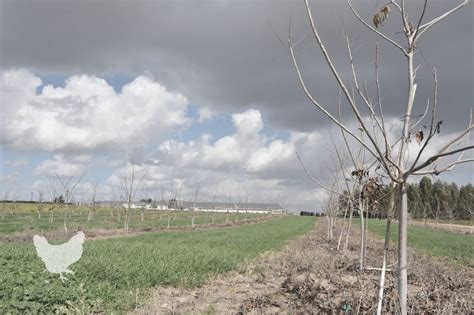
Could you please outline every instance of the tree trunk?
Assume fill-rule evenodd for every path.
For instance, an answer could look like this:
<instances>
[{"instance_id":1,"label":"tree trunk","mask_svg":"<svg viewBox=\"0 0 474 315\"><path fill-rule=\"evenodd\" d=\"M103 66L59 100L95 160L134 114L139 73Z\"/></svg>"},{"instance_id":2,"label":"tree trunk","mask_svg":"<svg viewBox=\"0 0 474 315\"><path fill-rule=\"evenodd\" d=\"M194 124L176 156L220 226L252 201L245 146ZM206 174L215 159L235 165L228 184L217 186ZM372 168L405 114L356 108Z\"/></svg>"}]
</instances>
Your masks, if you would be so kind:
<instances>
[{"instance_id":1,"label":"tree trunk","mask_svg":"<svg viewBox=\"0 0 474 315\"><path fill-rule=\"evenodd\" d=\"M387 262L387 256L389 247L391 222L391 218L388 218L386 228L386 232L384 246L383 258L379 283L379 294L378 298L377 315L381 315L382 313L383 301L384 290L385 278Z\"/></svg>"},{"instance_id":2,"label":"tree trunk","mask_svg":"<svg viewBox=\"0 0 474 315\"><path fill-rule=\"evenodd\" d=\"M344 254L346 252L348 248L348 244L350 232L352 220L353 214L353 208L351 202L349 205L350 208L349 221L346 235L345 242L343 249Z\"/></svg>"},{"instance_id":3,"label":"tree trunk","mask_svg":"<svg viewBox=\"0 0 474 315\"><path fill-rule=\"evenodd\" d=\"M329 234L330 228L330 218L327 214L326 216L327 226L327 238L330 242L330 232Z\"/></svg>"},{"instance_id":4,"label":"tree trunk","mask_svg":"<svg viewBox=\"0 0 474 315\"><path fill-rule=\"evenodd\" d=\"M365 207L366 211L365 229L364 234L364 249L363 253L364 261L367 253L367 246L368 232L369 214L369 201L367 198Z\"/></svg>"},{"instance_id":5,"label":"tree trunk","mask_svg":"<svg viewBox=\"0 0 474 315\"><path fill-rule=\"evenodd\" d=\"M364 268L364 259L365 255L364 252L365 236L365 232L364 225L365 227L364 216L364 203L360 198L359 201L360 212L361 228L361 234L360 249L359 264L359 268L361 272Z\"/></svg>"},{"instance_id":6,"label":"tree trunk","mask_svg":"<svg viewBox=\"0 0 474 315\"><path fill-rule=\"evenodd\" d=\"M389 208L387 210L387 219L384 246L383 258L380 278L379 283L379 291L377 311L377 315L382 315L383 300L384 290L385 278L387 262L387 257L390 243L391 229L391 221L395 204L395 191L393 188L390 198Z\"/></svg>"},{"instance_id":7,"label":"tree trunk","mask_svg":"<svg viewBox=\"0 0 474 315\"><path fill-rule=\"evenodd\" d=\"M398 289L399 299L400 313L403 315L407 314L407 245L407 234L408 212L408 202L406 186L406 182L399 184L398 191L398 197L399 204L398 208L399 212L399 224L398 247Z\"/></svg>"},{"instance_id":8,"label":"tree trunk","mask_svg":"<svg viewBox=\"0 0 474 315\"><path fill-rule=\"evenodd\" d=\"M87 222L88 222L92 221L93 215L93 209L90 209L89 213L88 214Z\"/></svg>"},{"instance_id":9,"label":"tree trunk","mask_svg":"<svg viewBox=\"0 0 474 315\"><path fill-rule=\"evenodd\" d=\"M423 213L424 223L424 227L428 226L427 225L427 218L426 207L427 207L425 203L423 206Z\"/></svg>"},{"instance_id":10,"label":"tree trunk","mask_svg":"<svg viewBox=\"0 0 474 315\"><path fill-rule=\"evenodd\" d=\"M349 205L346 205L345 211L343 216L343 220L340 233L339 234L337 249L339 252L341 242L342 240L342 236L345 229L347 212L349 207Z\"/></svg>"},{"instance_id":11,"label":"tree trunk","mask_svg":"<svg viewBox=\"0 0 474 315\"><path fill-rule=\"evenodd\" d=\"M332 216L330 217L329 218L328 235L329 241L332 242L333 236L332 230L332 226L334 221L333 222L333 218Z\"/></svg>"},{"instance_id":12,"label":"tree trunk","mask_svg":"<svg viewBox=\"0 0 474 315\"><path fill-rule=\"evenodd\" d=\"M67 205L64 211L64 230L66 234L68 231L67 226Z\"/></svg>"},{"instance_id":13,"label":"tree trunk","mask_svg":"<svg viewBox=\"0 0 474 315\"><path fill-rule=\"evenodd\" d=\"M342 240L342 236L345 229L345 220L343 220L341 227L341 228L338 239L337 247L337 251L339 251L341 242Z\"/></svg>"}]
</instances>

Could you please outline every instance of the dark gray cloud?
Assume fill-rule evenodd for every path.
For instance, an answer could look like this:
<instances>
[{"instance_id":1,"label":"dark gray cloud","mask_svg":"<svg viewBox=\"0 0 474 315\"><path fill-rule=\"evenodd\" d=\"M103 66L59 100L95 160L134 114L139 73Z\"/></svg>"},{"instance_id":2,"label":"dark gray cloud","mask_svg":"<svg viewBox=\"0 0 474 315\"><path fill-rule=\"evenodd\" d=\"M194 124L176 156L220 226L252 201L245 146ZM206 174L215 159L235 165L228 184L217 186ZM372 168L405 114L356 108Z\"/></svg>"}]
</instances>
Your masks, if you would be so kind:
<instances>
[{"instance_id":1,"label":"dark gray cloud","mask_svg":"<svg viewBox=\"0 0 474 315\"><path fill-rule=\"evenodd\" d=\"M324 103L335 109L337 90L321 55L311 37L302 1L106 1L31 1L1 0L1 68L27 67L42 73L74 74L78 73L103 74L117 72L137 75L149 70L163 84L186 95L194 104L209 106L221 111L238 110L250 106L261 109L274 127L298 130L311 130L326 122L305 99L298 84L286 50L274 35L272 29L285 40L288 32L289 16L293 16L292 32L296 39L306 34L308 38L299 46L298 53L305 76L313 91ZM422 51L432 64L437 66L440 76L440 102L446 127L450 129L462 121L473 98L473 49L472 6L437 26L422 40ZM342 73L349 75L342 28L351 36L354 47L360 47L355 55L362 80L366 80L369 85L373 77L374 36L367 32L353 17L344 1L312 1L313 11L322 34ZM399 115L403 108L406 86L402 55L385 43L381 43L381 75L383 79L383 93L388 114ZM421 58L422 66L419 79L418 112L423 110L426 96L431 95L431 78L428 70ZM426 19L433 18L459 1L430 1ZM393 37L401 40L401 34L394 34L399 18L393 11L382 30ZM369 20L376 6L376 1L355 1L354 5ZM419 14L413 9L413 19Z\"/></svg>"},{"instance_id":2,"label":"dark gray cloud","mask_svg":"<svg viewBox=\"0 0 474 315\"><path fill-rule=\"evenodd\" d=\"M98 0L0 0L0 69L26 67L40 75L57 73L65 77L85 73L101 77L116 73L124 73L133 78L148 70L163 85L186 96L192 105L207 106L219 112L241 112L248 108L260 109L268 127L296 131L310 131L327 127L327 121L304 97L286 49L278 40L274 32L286 41L289 19L292 14L292 33L295 40L307 35L297 51L302 70L310 88L322 103L336 111L338 89L310 33L303 0L206 0L202 1ZM380 72L386 115L400 117L406 101L406 81L404 57L391 46L373 35L355 20L344 0L315 0L310 2L322 36L344 78L350 79L343 29L350 37L361 82L366 82L371 91L373 79L373 63L375 40L380 41ZM461 128L467 121L466 115L473 102L473 4L437 26L422 39L420 48L430 63L439 69L439 117L443 118L446 132ZM309 183L297 180L305 176L295 160L295 164L276 173L262 171L252 180L280 178L282 191L295 187L295 193L304 190ZM423 58L417 55L420 66L415 113L421 113L426 103L426 97L432 94L432 78ZM457 4L462 0L430 0L426 21ZM398 40L402 40L397 13L393 11L381 29L386 34ZM369 22L379 1L370 0L353 0L355 6ZM472 166L465 164L458 167L448 178L463 183L472 181ZM308 167L323 177L325 167L316 159L307 161ZM423 0L410 1L410 5L419 8ZM414 20L420 12L410 9L410 15ZM266 187L266 181L248 187ZM346 110L344 114L348 121L351 114ZM187 173L182 177L193 177Z\"/></svg>"}]
</instances>

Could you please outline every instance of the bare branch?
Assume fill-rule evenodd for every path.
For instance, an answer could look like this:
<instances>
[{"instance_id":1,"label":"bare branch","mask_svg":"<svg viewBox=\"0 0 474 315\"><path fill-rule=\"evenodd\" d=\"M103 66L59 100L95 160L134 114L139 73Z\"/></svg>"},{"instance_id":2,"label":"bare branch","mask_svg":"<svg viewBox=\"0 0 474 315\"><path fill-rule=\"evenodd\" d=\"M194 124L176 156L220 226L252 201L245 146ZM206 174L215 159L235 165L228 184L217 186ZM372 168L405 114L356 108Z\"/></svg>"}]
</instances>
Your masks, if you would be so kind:
<instances>
[{"instance_id":1,"label":"bare branch","mask_svg":"<svg viewBox=\"0 0 474 315\"><path fill-rule=\"evenodd\" d=\"M415 32L413 36L414 42L416 42L417 37L419 33L420 27L421 24L424 17L426 11L427 5L428 0L425 0L423 8L422 13L420 16L417 26L415 30Z\"/></svg>"},{"instance_id":2,"label":"bare branch","mask_svg":"<svg viewBox=\"0 0 474 315\"><path fill-rule=\"evenodd\" d=\"M474 145L470 145L470 146L463 147L461 148L446 152L438 154L435 155L429 158L423 163L420 165L416 167L409 173L408 172L404 175L406 176L410 174L413 174L422 169L428 166L434 162L438 159L442 157L451 155L465 151L471 150L474 149Z\"/></svg>"},{"instance_id":3,"label":"bare branch","mask_svg":"<svg viewBox=\"0 0 474 315\"><path fill-rule=\"evenodd\" d=\"M328 191L329 192L339 195L351 200L351 197L336 191L334 189L330 188L326 185L323 184L311 175L311 174L307 169L303 163L298 153L296 152L297 157L301 165L307 174L310 179L321 187Z\"/></svg>"},{"instance_id":4,"label":"bare branch","mask_svg":"<svg viewBox=\"0 0 474 315\"><path fill-rule=\"evenodd\" d=\"M351 67L352 73L353 78L356 90L366 106L369 110L371 114L371 116L376 122L382 133L384 132L384 129L381 124L378 118L373 109L373 107L371 103L361 90L359 86L357 75L355 70L355 66L353 60L352 52L348 36L344 36L346 37L346 41L348 53L348 55Z\"/></svg>"},{"instance_id":5,"label":"bare branch","mask_svg":"<svg viewBox=\"0 0 474 315\"><path fill-rule=\"evenodd\" d=\"M407 55L407 53L403 47L395 41L374 28L364 20L362 19L358 13L353 7L350 0L347 0L347 3L353 13L359 21L373 32L392 44L400 50L401 50L404 55Z\"/></svg>"},{"instance_id":6,"label":"bare branch","mask_svg":"<svg viewBox=\"0 0 474 315\"><path fill-rule=\"evenodd\" d=\"M293 60L293 64L298 76L301 85L306 95L314 105L328 117L332 121L354 138L362 145L372 154L376 156L375 154L367 144L344 125L339 121L321 105L319 103L312 95L307 88L304 79L303 79L297 62L294 53L294 47L291 43L290 38L288 42L289 44L289 48L290 54Z\"/></svg>"},{"instance_id":7,"label":"bare branch","mask_svg":"<svg viewBox=\"0 0 474 315\"><path fill-rule=\"evenodd\" d=\"M438 23L446 18L460 9L470 3L470 0L466 0L454 8L446 12L440 16L420 26L419 29L421 29L421 31L419 31L419 35L416 37L420 38L422 34Z\"/></svg>"},{"instance_id":8,"label":"bare branch","mask_svg":"<svg viewBox=\"0 0 474 315\"><path fill-rule=\"evenodd\" d=\"M350 157L354 167L354 169L357 169L358 168L355 160L353 156L352 151L348 143L348 141L345 133L343 128L340 128L340 129L345 145ZM341 94L339 90L338 97L338 117L339 121L342 121L341 112Z\"/></svg>"},{"instance_id":9,"label":"bare branch","mask_svg":"<svg viewBox=\"0 0 474 315\"><path fill-rule=\"evenodd\" d=\"M465 163L474 162L474 158L472 159L458 160L447 165L442 169L438 170L436 168L432 170L420 171L411 173L414 175L438 175L443 172L450 171L457 165Z\"/></svg>"},{"instance_id":10,"label":"bare branch","mask_svg":"<svg viewBox=\"0 0 474 315\"><path fill-rule=\"evenodd\" d=\"M346 86L339 75L320 37L314 22L308 0L305 0L307 14L315 38L325 58L328 65L338 84L344 93L358 121L375 149L376 153L370 148L358 137L352 134L359 141L364 145L371 154L379 160L393 180L397 180L394 176L387 162L376 141L368 130L357 107ZM294 56L293 47L289 38L289 43L290 53L293 59L294 64L301 82L303 81ZM319 105L318 107L336 122L341 126L343 125ZM308 96L310 95L305 86L303 85L305 92ZM315 100L312 96L310 99ZM347 129L344 125L345 130L347 131ZM393 163L395 167L397 166Z\"/></svg>"},{"instance_id":11,"label":"bare branch","mask_svg":"<svg viewBox=\"0 0 474 315\"><path fill-rule=\"evenodd\" d=\"M382 106L381 94L380 89L379 74L378 67L379 61L379 57L378 42L376 42L375 59L375 78L376 90L377 102L379 110L382 128L383 136L384 134L385 150L386 158L389 159L390 155L390 147L388 143L388 139L385 127L385 123Z\"/></svg>"}]
</instances>

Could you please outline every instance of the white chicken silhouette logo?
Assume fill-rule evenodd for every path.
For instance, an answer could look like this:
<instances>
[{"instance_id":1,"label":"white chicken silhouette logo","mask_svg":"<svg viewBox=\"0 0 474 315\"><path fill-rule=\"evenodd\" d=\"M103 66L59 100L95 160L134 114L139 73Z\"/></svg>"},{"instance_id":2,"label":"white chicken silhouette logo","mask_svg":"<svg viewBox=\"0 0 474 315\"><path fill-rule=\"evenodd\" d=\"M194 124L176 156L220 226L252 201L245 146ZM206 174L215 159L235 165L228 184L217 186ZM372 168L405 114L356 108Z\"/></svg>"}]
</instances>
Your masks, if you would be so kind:
<instances>
[{"instance_id":1,"label":"white chicken silhouette logo","mask_svg":"<svg viewBox=\"0 0 474 315\"><path fill-rule=\"evenodd\" d=\"M81 231L80 231L75 235L66 243L59 245L52 245L48 243L47 239L43 236L34 235L33 240L37 253L37 254L45 264L47 270L51 273L56 273L60 275L61 282L68 279L62 273L73 274L75 273L67 268L81 258L83 251L83 245L85 238L85 234Z\"/></svg>"}]
</instances>

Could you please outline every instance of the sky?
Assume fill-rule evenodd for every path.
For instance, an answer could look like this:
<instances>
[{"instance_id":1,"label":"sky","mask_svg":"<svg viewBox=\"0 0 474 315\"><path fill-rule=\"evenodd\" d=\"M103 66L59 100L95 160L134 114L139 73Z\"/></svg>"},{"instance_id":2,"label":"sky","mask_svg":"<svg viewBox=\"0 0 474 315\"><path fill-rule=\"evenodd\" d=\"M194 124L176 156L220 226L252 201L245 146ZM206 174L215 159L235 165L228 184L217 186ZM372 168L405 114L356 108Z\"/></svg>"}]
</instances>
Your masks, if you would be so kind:
<instances>
[{"instance_id":1,"label":"sky","mask_svg":"<svg viewBox=\"0 0 474 315\"><path fill-rule=\"evenodd\" d=\"M297 151L313 175L328 184L334 175L334 155L330 151L330 134L338 132L304 95L285 45L289 32L294 40L301 40L296 50L298 61L311 92L333 113L337 113L338 88L311 33L303 1L257 0L152 1L66 0L0 0L0 198L17 199L47 199L60 191L58 177L64 181L74 175L84 174L74 193L75 201L90 201L95 187L97 198L103 200L118 199L123 193L121 180L132 162L144 177L138 197L160 198L179 193L181 198L193 199L199 186L198 199L243 202L278 202L287 210L319 210L324 202L325 192L309 180L296 157ZM414 113L421 114L432 94L433 82L430 67L435 65L439 78L438 117L443 120L442 130L433 147L439 146L468 124L469 110L473 104L473 5L469 5L424 34L414 62L419 65ZM310 4L322 37L344 79L350 82L350 69L344 35L349 36L359 80L373 94L375 44L379 43L379 68L384 111L391 132L396 133L401 123L407 94L406 61L399 51L369 31L355 19L344 0L312 0ZM464 164L437 178L462 184L472 183L473 164ZM393 10L381 28L382 32L403 44L399 17ZM462 1L431 0L423 20L429 21ZM382 2L369 0L353 0L353 5L368 22ZM408 3L409 18L417 22L424 1L418 0ZM356 129L349 107L342 102L342 119Z\"/></svg>"}]
</instances>

